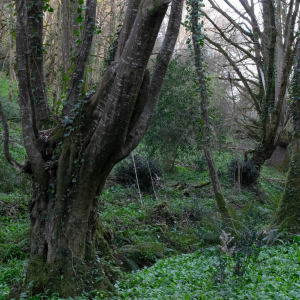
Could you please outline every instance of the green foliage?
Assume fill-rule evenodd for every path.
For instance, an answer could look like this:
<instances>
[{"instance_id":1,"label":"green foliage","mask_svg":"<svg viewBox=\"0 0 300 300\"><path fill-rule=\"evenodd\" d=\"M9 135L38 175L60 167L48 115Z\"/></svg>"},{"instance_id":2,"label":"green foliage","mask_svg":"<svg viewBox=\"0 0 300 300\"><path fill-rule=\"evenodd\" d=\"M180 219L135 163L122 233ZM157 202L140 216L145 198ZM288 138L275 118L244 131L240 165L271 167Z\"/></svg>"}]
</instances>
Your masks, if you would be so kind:
<instances>
[{"instance_id":1,"label":"green foliage","mask_svg":"<svg viewBox=\"0 0 300 300\"><path fill-rule=\"evenodd\" d=\"M5 263L15 259L22 260L26 258L29 250L29 236L28 223L24 221L20 222L16 222L12 219L8 218L1 218L3 219L0 225L0 262Z\"/></svg>"},{"instance_id":2,"label":"green foliage","mask_svg":"<svg viewBox=\"0 0 300 300\"><path fill-rule=\"evenodd\" d=\"M194 164L195 166L197 171L202 172L206 171L207 169L207 163L204 155L200 155L194 160Z\"/></svg>"},{"instance_id":3,"label":"green foliage","mask_svg":"<svg viewBox=\"0 0 300 300\"><path fill-rule=\"evenodd\" d=\"M9 79L4 72L0 71L0 87L1 85L0 94L0 98L7 98L8 99L10 94L9 85ZM14 83L13 88L15 97L17 96L18 90L16 81L14 81ZM1 54L1 49L0 52ZM3 86L2 84L3 82ZM3 99L0 99L1 100ZM19 115L18 116L19 118Z\"/></svg>"},{"instance_id":4,"label":"green foliage","mask_svg":"<svg viewBox=\"0 0 300 300\"><path fill-rule=\"evenodd\" d=\"M285 260L285 254L289 252L289 244L284 246L286 250L278 250L276 255L279 268L278 276L272 278L267 258L261 258L264 253L278 248L278 236L283 233L275 229L265 230L274 215L275 209L273 202L280 190L281 184L275 182L273 189L266 180L261 182L265 191L260 197L249 191L239 191L228 185L224 185L224 194L229 204L229 208L240 236L239 241L232 241L236 248L232 255L227 255L215 248L211 250L206 248L209 244L219 244L221 231L224 227L215 203L211 185L198 189L192 189L189 196L184 195L185 188L209 181L208 171L200 172L193 162L196 156L190 156L187 163L176 164L173 173L164 175L164 180L156 189L157 198L152 195L143 196L142 204L135 186L123 187L109 180L108 186L99 198L99 213L102 224L101 234L108 243L124 272L136 271L134 275L126 275L126 279L117 284L118 297L98 290L72 299L225 299L246 299L247 294L251 295L250 299L270 299L281 292L289 296L287 286L288 279L292 290L298 281L293 282L299 269L299 264ZM0 300L6 300L9 292L14 284L20 286L24 281L29 245L29 224L25 221L27 204L27 199L20 193L0 195L1 216L0 222ZM229 152L215 153L216 163L219 170L224 171L232 157ZM39 300L44 299L62 299L57 295L32 295L30 289L23 294L23 299ZM288 272L286 267L281 273L281 266L284 262L291 265L292 270L287 280L284 279ZM274 169L265 167L262 172L266 176L274 176ZM269 233L263 236L263 242L277 247L261 247L261 234L264 230ZM179 254L192 252L200 248L201 251L186 255ZM282 289L278 281L277 277L283 282ZM274 286L273 290L267 292L270 286ZM295 240L298 246L300 238ZM265 284L262 278L267 278ZM181 184L184 188L178 188ZM297 266L298 271L294 271Z\"/></svg>"},{"instance_id":5,"label":"green foliage","mask_svg":"<svg viewBox=\"0 0 300 300\"><path fill-rule=\"evenodd\" d=\"M9 102L11 101L4 100L4 98L0 97L0 100L2 104L4 112L5 115L8 120L13 119L17 119L17 121L20 117L20 109L18 104L14 102Z\"/></svg>"},{"instance_id":6,"label":"green foliage","mask_svg":"<svg viewBox=\"0 0 300 300\"><path fill-rule=\"evenodd\" d=\"M215 284L215 276L221 263L217 254L217 249L196 252L191 254L177 256L159 261L153 266L128 276L127 280L120 282L116 285L119 293L118 299L232 299L299 299L300 295L300 276L299 261L296 250L299 246L299 241L270 248L266 246L262 247L258 256L247 256L247 266L243 274L235 274L235 268L236 264L234 258L225 254L223 266L226 270L228 275L226 282Z\"/></svg>"},{"instance_id":7,"label":"green foliage","mask_svg":"<svg viewBox=\"0 0 300 300\"><path fill-rule=\"evenodd\" d=\"M131 155L120 163L115 167L114 175L115 175L117 181L125 186L137 185L136 175L137 175L139 187L142 191L150 193L152 192L153 186L162 175L161 169L158 163L152 158L147 158L143 156L139 155L134 155L134 159Z\"/></svg>"},{"instance_id":8,"label":"green foliage","mask_svg":"<svg viewBox=\"0 0 300 300\"><path fill-rule=\"evenodd\" d=\"M173 169L175 159L180 159L189 153L199 150L200 140L198 136L199 130L200 115L199 106L199 91L195 77L195 72L190 61L185 59L178 57L170 62L160 95L160 99L149 129L142 142L146 147L148 153L152 156L155 154L161 157L162 161L169 171Z\"/></svg>"},{"instance_id":9,"label":"green foliage","mask_svg":"<svg viewBox=\"0 0 300 300\"><path fill-rule=\"evenodd\" d=\"M6 300L10 290L11 286L15 285L19 285L23 283L25 279L25 274L24 270L27 265L27 258L29 250L29 232L28 223L20 217L19 221L17 221L13 218L5 216L1 216L0 219L0 300ZM6 199L13 203L12 199Z\"/></svg>"}]
</instances>

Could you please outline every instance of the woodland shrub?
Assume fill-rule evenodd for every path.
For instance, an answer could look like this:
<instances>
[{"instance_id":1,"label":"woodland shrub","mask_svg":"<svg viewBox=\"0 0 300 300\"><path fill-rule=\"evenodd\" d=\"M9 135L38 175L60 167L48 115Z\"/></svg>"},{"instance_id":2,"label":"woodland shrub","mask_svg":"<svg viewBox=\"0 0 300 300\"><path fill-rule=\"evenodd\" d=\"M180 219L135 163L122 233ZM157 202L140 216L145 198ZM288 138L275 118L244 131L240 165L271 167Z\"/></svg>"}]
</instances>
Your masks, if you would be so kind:
<instances>
[{"instance_id":1,"label":"woodland shrub","mask_svg":"<svg viewBox=\"0 0 300 300\"><path fill-rule=\"evenodd\" d=\"M127 158L117 165L114 172L117 182L125 186L136 185L137 187L136 174L138 178L139 188L144 192L151 192L153 188L152 183L155 184L159 180L162 175L161 167L155 159L151 158L147 158L139 154L134 156L134 162L133 161L133 157L132 155ZM135 161L135 167L134 165Z\"/></svg>"},{"instance_id":2,"label":"woodland shrub","mask_svg":"<svg viewBox=\"0 0 300 300\"><path fill-rule=\"evenodd\" d=\"M239 161L237 160L232 160L228 165L228 169L227 173L228 177L229 180L234 183L236 182L240 182L242 186L243 186L247 187L251 185L253 176L259 173L259 172L255 166L248 160Z\"/></svg>"},{"instance_id":3,"label":"woodland shrub","mask_svg":"<svg viewBox=\"0 0 300 300\"><path fill-rule=\"evenodd\" d=\"M170 62L161 92L159 101L150 125L149 129L142 141L146 151L151 156L155 156L160 158L163 166L167 171L173 171L175 162L190 154L196 154L200 148L201 142L199 137L200 123L201 118L199 108L199 89L195 80L196 76L193 65L189 59L179 56Z\"/></svg>"}]
</instances>

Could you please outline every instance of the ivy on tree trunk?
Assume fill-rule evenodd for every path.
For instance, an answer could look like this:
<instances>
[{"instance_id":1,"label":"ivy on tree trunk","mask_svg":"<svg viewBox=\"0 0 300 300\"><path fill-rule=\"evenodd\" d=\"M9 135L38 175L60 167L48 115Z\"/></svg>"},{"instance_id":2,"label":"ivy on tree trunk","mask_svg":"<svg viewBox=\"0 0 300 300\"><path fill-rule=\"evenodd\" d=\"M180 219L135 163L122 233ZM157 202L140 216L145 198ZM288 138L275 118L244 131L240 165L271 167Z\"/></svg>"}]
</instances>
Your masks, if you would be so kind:
<instances>
[{"instance_id":1,"label":"ivy on tree trunk","mask_svg":"<svg viewBox=\"0 0 300 300\"><path fill-rule=\"evenodd\" d=\"M31 174L33 182L33 199L30 205L31 236L30 241L30 258L27 272L25 289L29 288L32 294L47 292L58 292L64 298L77 295L96 289L113 291L112 283L118 275L110 249L102 234L102 229L98 214L98 198L109 174L116 163L128 156L139 143L147 130L157 103L164 77L176 43L180 25L183 4L183 0L173 0L167 31L151 77L147 69L147 65L163 20L169 5L170 0L130 0L120 35L120 40L114 60L107 69L96 92L87 96L80 94L95 29L96 0L87 0L85 4L85 15L81 42L74 66L74 70L62 114L58 119L52 118L46 94L42 45L43 37L43 0L22 1L18 0L16 4L17 14L16 37L16 46L21 114L24 144L29 160L25 165L18 164L9 153L8 145L9 133L1 105L0 108L1 118L5 126L5 153L8 161L21 171Z\"/></svg>"}]
</instances>

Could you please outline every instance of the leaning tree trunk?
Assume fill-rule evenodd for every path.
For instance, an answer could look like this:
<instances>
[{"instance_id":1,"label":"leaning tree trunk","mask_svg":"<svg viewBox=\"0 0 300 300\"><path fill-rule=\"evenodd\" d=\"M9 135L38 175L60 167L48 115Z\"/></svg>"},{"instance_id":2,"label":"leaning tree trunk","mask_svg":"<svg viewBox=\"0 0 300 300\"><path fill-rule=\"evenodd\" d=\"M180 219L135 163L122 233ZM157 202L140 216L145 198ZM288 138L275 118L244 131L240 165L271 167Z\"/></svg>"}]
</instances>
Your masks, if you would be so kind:
<instances>
[{"instance_id":1,"label":"leaning tree trunk","mask_svg":"<svg viewBox=\"0 0 300 300\"><path fill-rule=\"evenodd\" d=\"M0 115L5 128L5 155L8 161L22 172L30 173L33 179L34 194L30 209L31 226L30 249L30 258L26 278L26 286L33 295L47 291L59 293L63 297L73 296L96 289L109 291L113 289L112 283L118 273L113 267L114 261L108 245L103 236L98 214L97 198L101 193L107 177L115 164L129 155L139 143L148 128L157 103L164 77L176 43L180 25L183 4L183 0L173 0L167 31L151 77L147 67L160 27L168 7L169 1L163 0L130 0L128 7L136 8L127 10L124 27L120 35L121 42L114 62L107 68L97 92L83 98L80 93L94 33L96 0L87 0L82 41L74 66L74 72L60 122L51 126L47 96L44 89L45 80L44 76L32 77L32 74L44 74L43 55L39 48L43 35L43 0L34 0L30 6L25 1L19 0L17 6L16 44L21 115L24 144L29 160L25 165L18 164L10 154L8 147L9 137L7 123L0 104ZM43 124L48 124L48 129L41 131ZM29 54L39 54L38 60ZM34 28L36 35L30 34Z\"/></svg>"},{"instance_id":2,"label":"leaning tree trunk","mask_svg":"<svg viewBox=\"0 0 300 300\"><path fill-rule=\"evenodd\" d=\"M275 221L276 225L289 229L295 232L299 233L300 229L300 41L298 37L298 46L295 66L294 69L294 75L291 90L291 98L292 102L291 107L293 119L294 131L293 129L292 151L292 155L287 178L285 189L278 209Z\"/></svg>"},{"instance_id":3,"label":"leaning tree trunk","mask_svg":"<svg viewBox=\"0 0 300 300\"><path fill-rule=\"evenodd\" d=\"M201 32L201 28L199 25L199 2L191 0L191 5L192 8L191 13L191 25L194 54L195 65L200 89L201 103L201 111L203 126L202 125L204 143L203 144L204 152L209 171L209 173L212 183L213 189L215 196L216 202L220 211L222 218L230 231L234 232L234 226L231 219L229 212L226 206L226 202L223 196L219 179L217 171L212 154L211 143L210 138L211 140L210 126L208 108L208 95L205 76L204 73L204 69L202 61L203 57L202 52L200 46L200 40L202 36Z\"/></svg>"}]
</instances>

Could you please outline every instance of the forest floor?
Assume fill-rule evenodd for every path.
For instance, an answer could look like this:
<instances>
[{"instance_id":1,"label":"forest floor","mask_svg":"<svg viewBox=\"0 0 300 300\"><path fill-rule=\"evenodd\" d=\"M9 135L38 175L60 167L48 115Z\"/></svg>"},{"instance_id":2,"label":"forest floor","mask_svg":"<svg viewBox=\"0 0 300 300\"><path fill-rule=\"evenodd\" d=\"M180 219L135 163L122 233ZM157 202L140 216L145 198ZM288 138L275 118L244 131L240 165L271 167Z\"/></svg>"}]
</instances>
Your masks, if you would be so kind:
<instances>
[{"instance_id":1,"label":"forest floor","mask_svg":"<svg viewBox=\"0 0 300 300\"><path fill-rule=\"evenodd\" d=\"M135 186L125 187L115 183L114 179L108 180L106 188L99 200L100 206L100 217L104 227L104 233L125 275L123 279L115 283L117 295L105 295L100 292L94 294L93 299L300 299L300 238L278 230L271 225L284 186L281 181L268 179L285 179L281 173L272 168L264 167L262 174L259 193L241 190L234 186L225 173L220 172L224 194L240 236L239 241L229 241L230 237L225 231L217 208L214 202L210 183L200 188L193 188L209 181L208 171L197 170L179 163L172 174L164 176L155 188L155 193L144 193L141 199ZM24 282L29 249L29 219L27 208L30 196L16 192L12 194L0 193L0 300L6 299L12 286ZM24 299L59 299L59 296L30 296L30 289L24 295ZM226 168L226 152L217 167L222 170ZM80 299L88 299L87 295Z\"/></svg>"}]
</instances>

